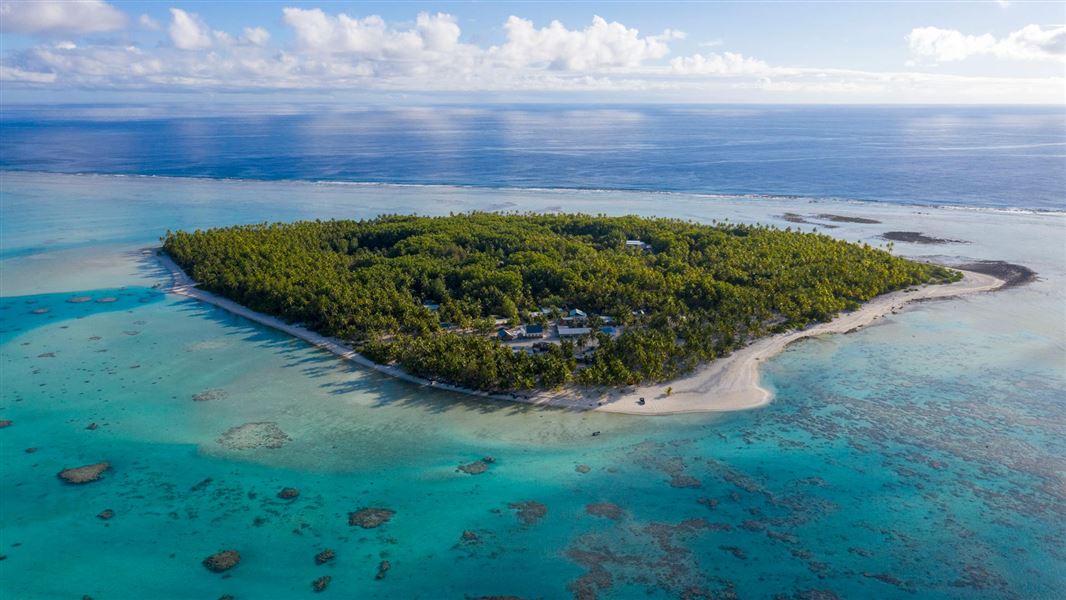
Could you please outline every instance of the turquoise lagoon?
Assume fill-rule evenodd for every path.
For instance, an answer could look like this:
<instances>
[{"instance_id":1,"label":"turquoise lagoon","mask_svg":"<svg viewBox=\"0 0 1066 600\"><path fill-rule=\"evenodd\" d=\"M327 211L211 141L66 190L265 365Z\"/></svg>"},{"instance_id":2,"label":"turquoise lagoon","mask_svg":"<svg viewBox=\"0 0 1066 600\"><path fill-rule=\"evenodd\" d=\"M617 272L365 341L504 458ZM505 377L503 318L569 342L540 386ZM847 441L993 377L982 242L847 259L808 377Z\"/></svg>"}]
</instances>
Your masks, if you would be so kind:
<instances>
[{"instance_id":1,"label":"turquoise lagoon","mask_svg":"<svg viewBox=\"0 0 1066 600\"><path fill-rule=\"evenodd\" d=\"M4 598L291 598L312 595L311 582L324 574L333 577L325 596L353 598L460 598L505 595L527 598L1057 598L1066 595L1066 255L1064 214L935 208L874 203L619 192L537 191L35 174L3 173L0 393L2 480L0 492L0 595ZM215 308L157 291L165 276L141 251L166 230L299 218L368 217L383 213L443 214L470 210L557 210L787 224L781 214L839 214L877 219L881 224L840 223L830 234L879 245L883 231L906 230L964 242L934 246L896 243L896 252L912 256L1005 260L1032 267L1041 280L1009 291L918 305L852 335L828 336L796 344L764 366L764 380L776 393L772 405L748 412L647 418L570 412L473 399L395 381ZM280 448L234 449L218 443L230 427L272 422L289 437ZM82 486L63 485L58 470L105 460L113 466L100 481ZM374 530L348 526L348 513L366 506L394 509L393 520ZM241 564L222 576L203 569L201 559L227 547L241 551ZM495 458L486 473L468 476L455 468L486 456ZM336 561L318 567L312 557L326 547L336 550ZM282 486L301 490L295 501L276 498ZM374 579L382 559L392 566L383 579ZM216 392L210 401L192 400L204 391Z\"/></svg>"}]
</instances>

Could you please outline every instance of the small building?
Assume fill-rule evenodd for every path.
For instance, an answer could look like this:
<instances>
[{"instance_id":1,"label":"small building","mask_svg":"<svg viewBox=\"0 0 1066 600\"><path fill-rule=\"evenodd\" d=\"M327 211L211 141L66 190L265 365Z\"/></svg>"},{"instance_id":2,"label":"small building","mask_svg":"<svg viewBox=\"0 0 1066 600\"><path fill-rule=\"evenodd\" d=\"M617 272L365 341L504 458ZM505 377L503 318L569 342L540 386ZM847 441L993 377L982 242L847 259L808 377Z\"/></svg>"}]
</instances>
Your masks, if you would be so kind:
<instances>
[{"instance_id":1,"label":"small building","mask_svg":"<svg viewBox=\"0 0 1066 600\"><path fill-rule=\"evenodd\" d=\"M626 240L625 244L627 248L634 248L642 250L648 250L652 247L650 245L640 240Z\"/></svg>"},{"instance_id":2,"label":"small building","mask_svg":"<svg viewBox=\"0 0 1066 600\"><path fill-rule=\"evenodd\" d=\"M521 338L528 339L543 338L545 334L545 326L538 324L529 324L525 325L520 335Z\"/></svg>"},{"instance_id":3,"label":"small building","mask_svg":"<svg viewBox=\"0 0 1066 600\"><path fill-rule=\"evenodd\" d=\"M575 327L559 326L558 331L560 338L573 337L577 337L591 334L591 329L587 327Z\"/></svg>"},{"instance_id":4,"label":"small building","mask_svg":"<svg viewBox=\"0 0 1066 600\"><path fill-rule=\"evenodd\" d=\"M575 308L568 311L567 315L561 318L561 321L568 323L584 323L588 317L587 313L579 309Z\"/></svg>"},{"instance_id":5,"label":"small building","mask_svg":"<svg viewBox=\"0 0 1066 600\"><path fill-rule=\"evenodd\" d=\"M612 337L614 337L618 332L616 328L612 326L603 326L600 330L601 332L606 334Z\"/></svg>"},{"instance_id":6,"label":"small building","mask_svg":"<svg viewBox=\"0 0 1066 600\"><path fill-rule=\"evenodd\" d=\"M430 302L424 302L422 305L423 307L432 312L435 312L439 310L440 306L439 304Z\"/></svg>"},{"instance_id":7,"label":"small building","mask_svg":"<svg viewBox=\"0 0 1066 600\"><path fill-rule=\"evenodd\" d=\"M497 338L503 341L511 341L517 338L519 330L510 330L506 328L502 327L497 330Z\"/></svg>"}]
</instances>

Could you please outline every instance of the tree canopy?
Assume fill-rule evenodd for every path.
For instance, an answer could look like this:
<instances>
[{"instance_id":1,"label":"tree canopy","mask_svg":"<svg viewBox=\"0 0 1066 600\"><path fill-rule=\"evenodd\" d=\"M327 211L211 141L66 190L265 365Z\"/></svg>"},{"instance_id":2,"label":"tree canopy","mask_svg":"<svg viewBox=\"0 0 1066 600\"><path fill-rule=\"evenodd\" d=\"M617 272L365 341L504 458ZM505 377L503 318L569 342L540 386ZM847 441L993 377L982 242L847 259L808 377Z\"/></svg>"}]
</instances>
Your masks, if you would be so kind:
<instances>
[{"instance_id":1,"label":"tree canopy","mask_svg":"<svg viewBox=\"0 0 1066 600\"><path fill-rule=\"evenodd\" d=\"M827 320L880 294L918 284L956 281L962 275L943 267L906 260L879 249L838 240L822 234L727 223L708 225L669 219L573 215L471 213L441 217L387 215L368 220L342 220L246 225L191 232L166 232L163 249L203 287L251 308L352 342L372 360L397 363L414 374L480 389L510 390L557 386L570 382L616 385L671 379L763 335ZM567 341L534 355L514 351L483 333L493 331L494 317L516 322L545 321L540 308L579 309L625 326L620 336L593 333L595 352L577 359L574 345ZM647 246L625 244L637 239Z\"/></svg>"}]
</instances>

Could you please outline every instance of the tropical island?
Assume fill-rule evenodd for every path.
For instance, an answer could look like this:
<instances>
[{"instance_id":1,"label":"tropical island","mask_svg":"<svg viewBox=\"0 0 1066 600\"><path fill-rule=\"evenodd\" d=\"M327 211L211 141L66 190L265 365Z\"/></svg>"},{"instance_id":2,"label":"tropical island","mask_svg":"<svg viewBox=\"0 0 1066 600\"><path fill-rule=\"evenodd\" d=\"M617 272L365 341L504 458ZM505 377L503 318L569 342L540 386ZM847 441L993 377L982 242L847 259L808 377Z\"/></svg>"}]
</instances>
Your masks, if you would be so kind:
<instances>
[{"instance_id":1,"label":"tropical island","mask_svg":"<svg viewBox=\"0 0 1066 600\"><path fill-rule=\"evenodd\" d=\"M205 291L343 344L373 362L438 385L513 396L519 391L556 390L573 385L618 387L671 381L766 337L831 321L882 294L916 292L916 286L951 284L964 278L960 271L897 257L882 249L843 241L818 233L724 222L708 225L670 219L553 214L474 213L437 217L388 215L368 220L344 220L246 225L191 232L166 232L162 250Z\"/></svg>"}]
</instances>

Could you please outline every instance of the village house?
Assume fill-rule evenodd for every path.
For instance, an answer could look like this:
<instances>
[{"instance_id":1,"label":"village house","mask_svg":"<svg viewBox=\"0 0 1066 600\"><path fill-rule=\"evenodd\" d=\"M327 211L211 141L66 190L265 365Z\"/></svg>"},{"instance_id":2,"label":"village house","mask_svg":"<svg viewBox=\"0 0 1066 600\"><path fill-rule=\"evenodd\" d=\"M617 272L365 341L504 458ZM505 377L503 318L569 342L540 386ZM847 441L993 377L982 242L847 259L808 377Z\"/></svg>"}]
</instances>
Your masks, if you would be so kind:
<instances>
[{"instance_id":1,"label":"village house","mask_svg":"<svg viewBox=\"0 0 1066 600\"><path fill-rule=\"evenodd\" d=\"M520 335L522 330L520 328L508 329L504 327L500 327L497 331L496 335L499 340L504 341L511 341L517 339Z\"/></svg>"},{"instance_id":2,"label":"village house","mask_svg":"<svg viewBox=\"0 0 1066 600\"><path fill-rule=\"evenodd\" d=\"M579 309L575 308L569 311L566 316L562 317L561 321L572 325L576 325L584 323L587 321L588 317L587 313Z\"/></svg>"},{"instance_id":3,"label":"village house","mask_svg":"<svg viewBox=\"0 0 1066 600\"><path fill-rule=\"evenodd\" d=\"M558 329L559 338L577 337L590 334L592 330L587 327L571 327L560 325Z\"/></svg>"},{"instance_id":4,"label":"village house","mask_svg":"<svg viewBox=\"0 0 1066 600\"><path fill-rule=\"evenodd\" d=\"M519 336L524 339L532 339L543 338L545 335L545 326L538 324L526 324L522 330Z\"/></svg>"}]
</instances>

